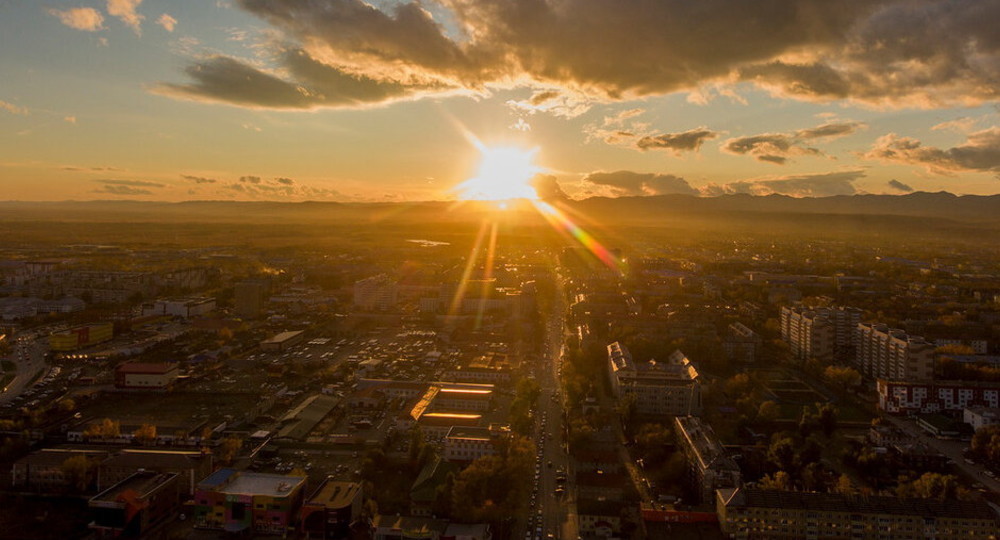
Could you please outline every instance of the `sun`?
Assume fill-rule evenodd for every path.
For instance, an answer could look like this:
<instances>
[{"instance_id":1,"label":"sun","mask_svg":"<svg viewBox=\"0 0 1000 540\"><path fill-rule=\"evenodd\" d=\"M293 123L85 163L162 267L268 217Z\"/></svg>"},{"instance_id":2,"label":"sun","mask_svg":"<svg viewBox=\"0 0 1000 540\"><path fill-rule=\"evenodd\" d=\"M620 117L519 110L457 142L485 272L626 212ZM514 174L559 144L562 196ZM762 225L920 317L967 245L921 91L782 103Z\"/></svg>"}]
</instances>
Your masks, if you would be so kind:
<instances>
[{"instance_id":1,"label":"sun","mask_svg":"<svg viewBox=\"0 0 1000 540\"><path fill-rule=\"evenodd\" d=\"M544 170L533 163L538 148L527 150L515 147L489 147L478 145L480 153L480 162L475 176L455 187L461 200L501 201L513 199L525 199L536 200L540 198L531 183L534 176Z\"/></svg>"}]
</instances>

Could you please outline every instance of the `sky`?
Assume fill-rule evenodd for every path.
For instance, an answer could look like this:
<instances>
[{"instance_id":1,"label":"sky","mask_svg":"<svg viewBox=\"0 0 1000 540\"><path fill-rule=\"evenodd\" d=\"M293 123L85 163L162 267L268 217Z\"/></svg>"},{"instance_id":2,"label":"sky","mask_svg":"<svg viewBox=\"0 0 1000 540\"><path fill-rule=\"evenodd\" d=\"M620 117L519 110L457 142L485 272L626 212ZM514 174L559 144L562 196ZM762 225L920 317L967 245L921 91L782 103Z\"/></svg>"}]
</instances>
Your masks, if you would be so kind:
<instances>
[{"instance_id":1,"label":"sky","mask_svg":"<svg viewBox=\"0 0 1000 540\"><path fill-rule=\"evenodd\" d=\"M417 2L378 0L0 0L0 200L256 200L391 201L455 199L460 186L478 174L493 148L522 154L548 186L575 198L683 193L704 196L738 193L814 196L942 191L986 195L1000 190L1000 0L873 1L869 0L432 0Z\"/></svg>"}]
</instances>

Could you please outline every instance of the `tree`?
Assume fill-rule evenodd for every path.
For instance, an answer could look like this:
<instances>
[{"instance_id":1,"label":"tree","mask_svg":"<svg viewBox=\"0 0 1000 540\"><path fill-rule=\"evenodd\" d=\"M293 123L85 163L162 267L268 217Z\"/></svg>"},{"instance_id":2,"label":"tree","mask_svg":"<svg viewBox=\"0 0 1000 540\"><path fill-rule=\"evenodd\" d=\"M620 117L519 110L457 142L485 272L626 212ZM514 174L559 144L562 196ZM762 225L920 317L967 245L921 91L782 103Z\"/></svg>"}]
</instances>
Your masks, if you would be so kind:
<instances>
[{"instance_id":1,"label":"tree","mask_svg":"<svg viewBox=\"0 0 1000 540\"><path fill-rule=\"evenodd\" d=\"M862 379L860 373L856 370L847 366L828 366L824 371L824 379L834 387L834 390L840 393L844 393L855 388L860 385Z\"/></svg>"},{"instance_id":2,"label":"tree","mask_svg":"<svg viewBox=\"0 0 1000 540\"><path fill-rule=\"evenodd\" d=\"M67 481L71 490L78 492L85 491L89 485L92 472L95 464L85 455L75 455L64 460L60 466L60 469Z\"/></svg>"},{"instance_id":3,"label":"tree","mask_svg":"<svg viewBox=\"0 0 1000 540\"><path fill-rule=\"evenodd\" d=\"M768 460L774 465L777 470L782 471L792 470L795 464L795 443L793 439L789 437L781 437L777 435L773 438L768 451Z\"/></svg>"},{"instance_id":4,"label":"tree","mask_svg":"<svg viewBox=\"0 0 1000 540\"><path fill-rule=\"evenodd\" d=\"M983 459L992 462L996 464L1000 464L1000 425L992 425L982 427L976 431L972 439L970 446L973 453Z\"/></svg>"},{"instance_id":5,"label":"tree","mask_svg":"<svg viewBox=\"0 0 1000 540\"><path fill-rule=\"evenodd\" d=\"M120 436L120 426L119 422L110 420L109 418L105 418L99 422L88 425L83 434L88 438L99 438L103 439L112 438L116 438Z\"/></svg>"},{"instance_id":6,"label":"tree","mask_svg":"<svg viewBox=\"0 0 1000 540\"><path fill-rule=\"evenodd\" d=\"M776 490L785 491L790 490L792 486L791 479L788 473L782 470L780 470L772 475L766 475L759 480L757 485L760 489L767 490Z\"/></svg>"},{"instance_id":7,"label":"tree","mask_svg":"<svg viewBox=\"0 0 1000 540\"><path fill-rule=\"evenodd\" d=\"M768 400L761 403L758 409L756 418L758 422L768 424L776 420L780 415L780 408L778 404L772 400Z\"/></svg>"},{"instance_id":8,"label":"tree","mask_svg":"<svg viewBox=\"0 0 1000 540\"><path fill-rule=\"evenodd\" d=\"M155 425L149 424L141 424L133 433L133 438L141 444L146 445L152 444L157 439L157 429Z\"/></svg>"},{"instance_id":9,"label":"tree","mask_svg":"<svg viewBox=\"0 0 1000 540\"><path fill-rule=\"evenodd\" d=\"M830 437L837 428L838 418L838 412L836 407L831 403L827 403L822 405L817 404L817 419L821 429L826 436Z\"/></svg>"},{"instance_id":10,"label":"tree","mask_svg":"<svg viewBox=\"0 0 1000 540\"><path fill-rule=\"evenodd\" d=\"M227 465L231 465L238 452L241 448L243 442L241 438L230 436L222 440L217 449L217 454L220 462Z\"/></svg>"},{"instance_id":11,"label":"tree","mask_svg":"<svg viewBox=\"0 0 1000 540\"><path fill-rule=\"evenodd\" d=\"M850 478L845 474L841 474L837 481L834 491L841 494L848 495L855 494L857 491Z\"/></svg>"},{"instance_id":12,"label":"tree","mask_svg":"<svg viewBox=\"0 0 1000 540\"><path fill-rule=\"evenodd\" d=\"M959 494L959 486L957 478L953 475L944 475L937 473L928 472L911 482L901 482L897 488L897 496L907 498L933 498L941 500L954 500Z\"/></svg>"}]
</instances>

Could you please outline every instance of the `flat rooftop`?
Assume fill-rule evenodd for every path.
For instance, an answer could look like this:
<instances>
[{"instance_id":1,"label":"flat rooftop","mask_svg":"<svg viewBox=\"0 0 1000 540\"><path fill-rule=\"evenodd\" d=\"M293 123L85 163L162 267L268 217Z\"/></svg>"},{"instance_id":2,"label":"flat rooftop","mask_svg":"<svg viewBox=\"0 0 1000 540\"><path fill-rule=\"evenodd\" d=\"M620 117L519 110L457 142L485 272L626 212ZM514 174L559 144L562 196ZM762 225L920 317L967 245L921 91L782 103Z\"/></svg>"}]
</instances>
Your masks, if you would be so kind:
<instances>
[{"instance_id":1,"label":"flat rooftop","mask_svg":"<svg viewBox=\"0 0 1000 540\"><path fill-rule=\"evenodd\" d=\"M352 482L338 481L334 481L327 479L308 500L308 504L315 505L324 505L326 508L335 509L343 508L351 504L360 492L361 488L360 484Z\"/></svg>"},{"instance_id":2,"label":"flat rooftop","mask_svg":"<svg viewBox=\"0 0 1000 540\"><path fill-rule=\"evenodd\" d=\"M159 473L148 471L140 471L115 484L91 499L92 502L114 503L119 502L119 497L130 492L136 494L140 499L147 497L158 489L178 476L177 472Z\"/></svg>"},{"instance_id":3,"label":"flat rooftop","mask_svg":"<svg viewBox=\"0 0 1000 540\"><path fill-rule=\"evenodd\" d=\"M222 469L217 471L198 484L200 488L213 489L221 493L236 495L262 495L274 497L284 497L305 483L306 477L237 471L233 469Z\"/></svg>"}]
</instances>

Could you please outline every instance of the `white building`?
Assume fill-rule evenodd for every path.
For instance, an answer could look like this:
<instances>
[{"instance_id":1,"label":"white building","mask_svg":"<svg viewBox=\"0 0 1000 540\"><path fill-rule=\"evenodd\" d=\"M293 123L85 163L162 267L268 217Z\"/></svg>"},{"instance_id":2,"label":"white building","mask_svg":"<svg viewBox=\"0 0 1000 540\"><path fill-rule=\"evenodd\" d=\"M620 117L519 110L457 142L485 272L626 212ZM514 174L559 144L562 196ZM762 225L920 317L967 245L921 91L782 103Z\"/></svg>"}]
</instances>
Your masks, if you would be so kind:
<instances>
[{"instance_id":1,"label":"white building","mask_svg":"<svg viewBox=\"0 0 1000 540\"><path fill-rule=\"evenodd\" d=\"M496 439L489 428L481 427L467 427L453 426L448 432L444 440L444 451L443 456L445 460L453 462L466 463L473 461L482 457L496 454Z\"/></svg>"},{"instance_id":2,"label":"white building","mask_svg":"<svg viewBox=\"0 0 1000 540\"><path fill-rule=\"evenodd\" d=\"M902 330L890 328L883 324L867 323L858 323L856 336L855 363L861 374L874 379L909 380L929 380L933 378L934 356L935 346L918 336L909 336Z\"/></svg>"},{"instance_id":3,"label":"white building","mask_svg":"<svg viewBox=\"0 0 1000 540\"><path fill-rule=\"evenodd\" d=\"M198 317L209 313L215 310L216 306L216 302L214 298L204 297L191 297L189 298L176 298L162 299L150 304L143 304L143 316L159 315L186 318Z\"/></svg>"},{"instance_id":4,"label":"white building","mask_svg":"<svg viewBox=\"0 0 1000 540\"><path fill-rule=\"evenodd\" d=\"M395 307L398 300L398 285L385 274L381 274L358 281L354 285L354 306L366 311L386 311Z\"/></svg>"},{"instance_id":5,"label":"white building","mask_svg":"<svg viewBox=\"0 0 1000 540\"><path fill-rule=\"evenodd\" d=\"M608 371L613 393L621 402L631 395L636 413L650 415L698 415L701 411L701 392L698 372L689 359L680 351L675 351L664 363L653 360L642 362L635 362L626 347L618 342L608 345Z\"/></svg>"},{"instance_id":6,"label":"white building","mask_svg":"<svg viewBox=\"0 0 1000 540\"><path fill-rule=\"evenodd\" d=\"M963 421L972 426L974 430L978 430L983 427L1000 424L1000 409L996 408L981 407L965 408L963 414Z\"/></svg>"}]
</instances>

